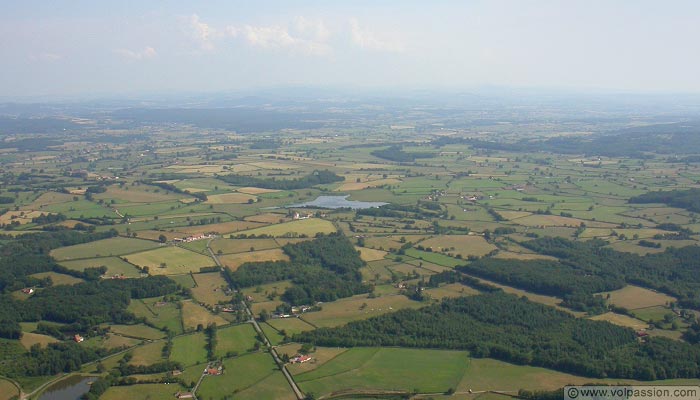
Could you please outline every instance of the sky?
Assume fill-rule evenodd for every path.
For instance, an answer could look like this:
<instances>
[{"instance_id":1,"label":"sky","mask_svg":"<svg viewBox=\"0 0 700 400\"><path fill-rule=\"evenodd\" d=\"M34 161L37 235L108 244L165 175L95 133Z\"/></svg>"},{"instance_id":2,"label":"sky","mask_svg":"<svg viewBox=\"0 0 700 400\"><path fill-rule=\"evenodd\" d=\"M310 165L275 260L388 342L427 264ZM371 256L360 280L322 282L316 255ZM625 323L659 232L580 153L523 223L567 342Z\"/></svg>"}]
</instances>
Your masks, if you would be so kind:
<instances>
[{"instance_id":1,"label":"sky","mask_svg":"<svg viewBox=\"0 0 700 400\"><path fill-rule=\"evenodd\" d=\"M584 90L606 90L632 92L700 93L700 1L589 0L387 1L188 1L0 0L0 97L9 98L64 96L93 96L148 93L219 92L280 87L360 88L369 90L424 89L458 90L486 86Z\"/></svg>"}]
</instances>

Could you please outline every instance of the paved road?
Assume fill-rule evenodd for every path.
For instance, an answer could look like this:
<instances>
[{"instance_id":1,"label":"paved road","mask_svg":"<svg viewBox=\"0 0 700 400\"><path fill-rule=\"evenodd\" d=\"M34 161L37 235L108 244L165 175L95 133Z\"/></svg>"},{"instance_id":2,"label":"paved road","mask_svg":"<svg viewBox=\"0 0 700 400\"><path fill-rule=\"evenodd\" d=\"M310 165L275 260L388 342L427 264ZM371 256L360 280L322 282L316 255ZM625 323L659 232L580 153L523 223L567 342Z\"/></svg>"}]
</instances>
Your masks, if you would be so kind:
<instances>
[{"instance_id":1,"label":"paved road","mask_svg":"<svg viewBox=\"0 0 700 400\"><path fill-rule=\"evenodd\" d=\"M295 394L296 398L300 400L304 399L305 397L282 361L279 357L275 349L271 344L256 320L253 314L245 302L241 302L247 314L250 318L255 330L263 340L265 345L268 349L274 360L284 375ZM217 265L218 267L223 267L215 254L209 246L211 241L211 238L207 243L207 249Z\"/></svg>"}]
</instances>

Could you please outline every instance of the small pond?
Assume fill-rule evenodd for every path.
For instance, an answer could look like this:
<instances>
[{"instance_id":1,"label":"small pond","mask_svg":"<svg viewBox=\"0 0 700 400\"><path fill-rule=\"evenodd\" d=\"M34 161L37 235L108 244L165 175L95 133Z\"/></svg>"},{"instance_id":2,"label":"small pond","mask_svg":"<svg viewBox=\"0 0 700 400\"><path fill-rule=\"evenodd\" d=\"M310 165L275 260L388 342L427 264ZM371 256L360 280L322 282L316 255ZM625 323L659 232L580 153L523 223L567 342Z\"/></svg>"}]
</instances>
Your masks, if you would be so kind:
<instances>
[{"instance_id":1,"label":"small pond","mask_svg":"<svg viewBox=\"0 0 700 400\"><path fill-rule=\"evenodd\" d=\"M41 395L38 400L79 400L82 395L88 392L90 387L89 384L97 379L96 377L87 377L76 375L74 375L56 382L49 386Z\"/></svg>"},{"instance_id":2,"label":"small pond","mask_svg":"<svg viewBox=\"0 0 700 400\"><path fill-rule=\"evenodd\" d=\"M379 207L389 203L378 202L351 201L346 199L350 196L346 195L344 196L319 196L314 200L303 203L293 204L284 207L288 208L311 207L333 209L344 208L359 209L363 209L375 207Z\"/></svg>"}]
</instances>

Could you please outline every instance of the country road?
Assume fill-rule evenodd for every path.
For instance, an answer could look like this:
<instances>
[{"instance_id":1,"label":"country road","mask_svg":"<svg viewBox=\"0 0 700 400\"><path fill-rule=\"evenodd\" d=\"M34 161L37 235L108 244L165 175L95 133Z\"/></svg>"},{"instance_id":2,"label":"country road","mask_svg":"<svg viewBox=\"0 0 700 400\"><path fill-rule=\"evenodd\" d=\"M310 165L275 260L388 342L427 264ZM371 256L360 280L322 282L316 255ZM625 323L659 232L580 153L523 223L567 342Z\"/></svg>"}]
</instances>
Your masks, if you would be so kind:
<instances>
[{"instance_id":1,"label":"country road","mask_svg":"<svg viewBox=\"0 0 700 400\"><path fill-rule=\"evenodd\" d=\"M304 399L305 397L302 391L301 391L291 375L288 371L285 365L279 357L275 349L271 344L264 332L259 325L252 312L244 301L242 304L252 323L256 331L264 341L265 346L267 347L275 362L282 372L294 392L295 396L300 400ZM220 262L210 247L211 239L207 243L207 249L217 265L217 266L222 267Z\"/></svg>"}]
</instances>

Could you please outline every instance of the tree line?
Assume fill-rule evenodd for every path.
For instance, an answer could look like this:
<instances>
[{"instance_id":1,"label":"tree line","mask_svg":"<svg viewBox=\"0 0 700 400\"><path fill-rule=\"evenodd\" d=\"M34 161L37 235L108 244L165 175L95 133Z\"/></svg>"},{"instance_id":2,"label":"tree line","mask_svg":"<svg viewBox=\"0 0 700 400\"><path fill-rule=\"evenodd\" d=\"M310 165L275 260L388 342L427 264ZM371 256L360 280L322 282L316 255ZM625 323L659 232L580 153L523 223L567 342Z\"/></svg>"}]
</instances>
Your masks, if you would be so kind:
<instances>
[{"instance_id":1,"label":"tree line","mask_svg":"<svg viewBox=\"0 0 700 400\"><path fill-rule=\"evenodd\" d=\"M605 322L577 318L567 313L501 292L445 300L441 303L418 309L406 309L361 321L355 321L339 328L323 328L294 335L292 340L331 347L382 346L394 346L469 350L472 357L489 357L518 364L538 366L590 377L649 380L679 378L700 378L700 348L687 343L663 338L648 338L646 342L638 342L633 330Z\"/></svg>"}]
</instances>

